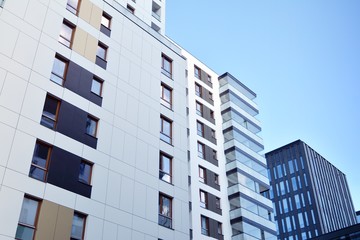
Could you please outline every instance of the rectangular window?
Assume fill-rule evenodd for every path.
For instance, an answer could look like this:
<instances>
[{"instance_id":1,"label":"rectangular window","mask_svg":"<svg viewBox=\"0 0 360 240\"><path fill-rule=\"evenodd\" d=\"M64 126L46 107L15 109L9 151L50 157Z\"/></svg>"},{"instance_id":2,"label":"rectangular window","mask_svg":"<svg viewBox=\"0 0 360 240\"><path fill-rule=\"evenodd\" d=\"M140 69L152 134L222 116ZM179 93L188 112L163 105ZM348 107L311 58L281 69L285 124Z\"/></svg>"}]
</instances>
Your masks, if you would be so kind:
<instances>
[{"instance_id":1,"label":"rectangular window","mask_svg":"<svg viewBox=\"0 0 360 240\"><path fill-rule=\"evenodd\" d=\"M107 28L108 29L110 29L111 21L111 16L104 12L103 12L101 20L101 25Z\"/></svg>"},{"instance_id":2,"label":"rectangular window","mask_svg":"<svg viewBox=\"0 0 360 240\"><path fill-rule=\"evenodd\" d=\"M206 185L206 170L202 167L199 166L199 181L205 183Z\"/></svg>"},{"instance_id":3,"label":"rectangular window","mask_svg":"<svg viewBox=\"0 0 360 240\"><path fill-rule=\"evenodd\" d=\"M89 115L87 118L86 125L86 134L90 135L91 136L96 137L97 131L98 119L95 118Z\"/></svg>"},{"instance_id":4,"label":"rectangular window","mask_svg":"<svg viewBox=\"0 0 360 240\"><path fill-rule=\"evenodd\" d=\"M214 113L214 111L212 110L210 110L210 118L214 120L215 120Z\"/></svg>"},{"instance_id":5,"label":"rectangular window","mask_svg":"<svg viewBox=\"0 0 360 240\"><path fill-rule=\"evenodd\" d=\"M159 215L158 224L165 227L170 228L172 228L172 198L170 198L170 197L160 193L159 196Z\"/></svg>"},{"instance_id":6,"label":"rectangular window","mask_svg":"<svg viewBox=\"0 0 360 240\"><path fill-rule=\"evenodd\" d=\"M202 137L204 137L204 124L198 121L197 122L197 134Z\"/></svg>"},{"instance_id":7,"label":"rectangular window","mask_svg":"<svg viewBox=\"0 0 360 240\"><path fill-rule=\"evenodd\" d=\"M60 33L58 41L67 47L71 48L71 47L75 26L69 22L64 20L62 26L60 30Z\"/></svg>"},{"instance_id":8,"label":"rectangular window","mask_svg":"<svg viewBox=\"0 0 360 240\"><path fill-rule=\"evenodd\" d=\"M163 116L161 116L160 119L160 139L170 144L172 144L172 121L168 119Z\"/></svg>"},{"instance_id":9,"label":"rectangular window","mask_svg":"<svg viewBox=\"0 0 360 240\"><path fill-rule=\"evenodd\" d=\"M215 141L216 139L216 134L215 130L211 129L211 136Z\"/></svg>"},{"instance_id":10,"label":"rectangular window","mask_svg":"<svg viewBox=\"0 0 360 240\"><path fill-rule=\"evenodd\" d=\"M212 102L213 100L213 95L210 91L209 93L209 98Z\"/></svg>"},{"instance_id":11,"label":"rectangular window","mask_svg":"<svg viewBox=\"0 0 360 240\"><path fill-rule=\"evenodd\" d=\"M127 5L127 10L133 14L135 14L135 8L128 4Z\"/></svg>"},{"instance_id":12,"label":"rectangular window","mask_svg":"<svg viewBox=\"0 0 360 240\"><path fill-rule=\"evenodd\" d=\"M40 202L40 201L25 196L23 201L16 233L15 239L33 240L35 232L36 228L36 223L39 210Z\"/></svg>"},{"instance_id":13,"label":"rectangular window","mask_svg":"<svg viewBox=\"0 0 360 240\"><path fill-rule=\"evenodd\" d=\"M197 102L196 103L196 111L197 115L202 116L203 116L203 105L201 103Z\"/></svg>"},{"instance_id":14,"label":"rectangular window","mask_svg":"<svg viewBox=\"0 0 360 240\"><path fill-rule=\"evenodd\" d=\"M199 84L195 83L195 92L197 96L202 97L202 88Z\"/></svg>"},{"instance_id":15,"label":"rectangular window","mask_svg":"<svg viewBox=\"0 0 360 240\"><path fill-rule=\"evenodd\" d=\"M221 209L221 205L220 198L216 197L216 202L215 200L216 207L217 209Z\"/></svg>"},{"instance_id":16,"label":"rectangular window","mask_svg":"<svg viewBox=\"0 0 360 240\"><path fill-rule=\"evenodd\" d=\"M172 79L172 59L171 59L164 54L162 54L162 73L166 75L168 77Z\"/></svg>"},{"instance_id":17,"label":"rectangular window","mask_svg":"<svg viewBox=\"0 0 360 240\"><path fill-rule=\"evenodd\" d=\"M54 82L62 86L65 80L65 79L68 63L68 61L57 55L56 56L53 65L53 66L50 79Z\"/></svg>"},{"instance_id":18,"label":"rectangular window","mask_svg":"<svg viewBox=\"0 0 360 240\"><path fill-rule=\"evenodd\" d=\"M205 145L199 142L197 143L198 147L197 145L198 153L198 157L203 158L204 160L205 156Z\"/></svg>"},{"instance_id":19,"label":"rectangular window","mask_svg":"<svg viewBox=\"0 0 360 240\"><path fill-rule=\"evenodd\" d=\"M48 145L44 143L40 142L36 142L36 143L33 156L29 174L30 177L37 179L41 181L46 181L47 171L48 171L48 167L50 160L51 152L52 148Z\"/></svg>"},{"instance_id":20,"label":"rectangular window","mask_svg":"<svg viewBox=\"0 0 360 240\"><path fill-rule=\"evenodd\" d=\"M217 160L217 151L213 150L213 159Z\"/></svg>"},{"instance_id":21,"label":"rectangular window","mask_svg":"<svg viewBox=\"0 0 360 240\"><path fill-rule=\"evenodd\" d=\"M58 117L58 115L60 107L60 101L48 95L46 98L44 105L43 111L41 119L40 124L51 129L55 129Z\"/></svg>"},{"instance_id":22,"label":"rectangular window","mask_svg":"<svg viewBox=\"0 0 360 240\"><path fill-rule=\"evenodd\" d=\"M212 83L212 80L210 75L207 76L207 81L210 83Z\"/></svg>"},{"instance_id":23,"label":"rectangular window","mask_svg":"<svg viewBox=\"0 0 360 240\"><path fill-rule=\"evenodd\" d=\"M218 222L218 226L217 231L219 235L222 235L222 223Z\"/></svg>"},{"instance_id":24,"label":"rectangular window","mask_svg":"<svg viewBox=\"0 0 360 240\"><path fill-rule=\"evenodd\" d=\"M209 236L209 219L206 217L201 215L201 233L204 235Z\"/></svg>"},{"instance_id":25,"label":"rectangular window","mask_svg":"<svg viewBox=\"0 0 360 240\"><path fill-rule=\"evenodd\" d=\"M85 160L81 160L79 171L79 181L86 184L90 185L91 183L91 179L93 163L89 162Z\"/></svg>"},{"instance_id":26,"label":"rectangular window","mask_svg":"<svg viewBox=\"0 0 360 240\"><path fill-rule=\"evenodd\" d=\"M169 156L163 153L160 153L159 174L159 179L169 183L172 183L172 157Z\"/></svg>"},{"instance_id":27,"label":"rectangular window","mask_svg":"<svg viewBox=\"0 0 360 240\"><path fill-rule=\"evenodd\" d=\"M171 109L172 107L172 89L164 84L161 84L161 104Z\"/></svg>"},{"instance_id":28,"label":"rectangular window","mask_svg":"<svg viewBox=\"0 0 360 240\"><path fill-rule=\"evenodd\" d=\"M207 193L201 190L199 191L200 195L200 206L203 208L207 208L208 200L208 198Z\"/></svg>"},{"instance_id":29,"label":"rectangular window","mask_svg":"<svg viewBox=\"0 0 360 240\"><path fill-rule=\"evenodd\" d=\"M79 4L80 6L79 2L81 1L77 0L68 0L67 4L66 9L76 15L78 14Z\"/></svg>"},{"instance_id":30,"label":"rectangular window","mask_svg":"<svg viewBox=\"0 0 360 240\"><path fill-rule=\"evenodd\" d=\"M195 66L194 67L194 76L199 79L201 79L201 69L199 67Z\"/></svg>"},{"instance_id":31,"label":"rectangular window","mask_svg":"<svg viewBox=\"0 0 360 240\"><path fill-rule=\"evenodd\" d=\"M220 185L219 182L219 175L218 174L214 174L214 182L216 185Z\"/></svg>"},{"instance_id":32,"label":"rectangular window","mask_svg":"<svg viewBox=\"0 0 360 240\"><path fill-rule=\"evenodd\" d=\"M106 61L108 47L104 44L100 42L98 42L97 52L96 53L97 57L98 57L103 60Z\"/></svg>"},{"instance_id":33,"label":"rectangular window","mask_svg":"<svg viewBox=\"0 0 360 240\"><path fill-rule=\"evenodd\" d=\"M71 231L71 240L82 240L84 237L86 219L86 215L76 212L74 212Z\"/></svg>"},{"instance_id":34,"label":"rectangular window","mask_svg":"<svg viewBox=\"0 0 360 240\"><path fill-rule=\"evenodd\" d=\"M102 94L102 89L103 81L97 77L95 76L93 76L91 88L91 92L99 96L103 95Z\"/></svg>"}]
</instances>

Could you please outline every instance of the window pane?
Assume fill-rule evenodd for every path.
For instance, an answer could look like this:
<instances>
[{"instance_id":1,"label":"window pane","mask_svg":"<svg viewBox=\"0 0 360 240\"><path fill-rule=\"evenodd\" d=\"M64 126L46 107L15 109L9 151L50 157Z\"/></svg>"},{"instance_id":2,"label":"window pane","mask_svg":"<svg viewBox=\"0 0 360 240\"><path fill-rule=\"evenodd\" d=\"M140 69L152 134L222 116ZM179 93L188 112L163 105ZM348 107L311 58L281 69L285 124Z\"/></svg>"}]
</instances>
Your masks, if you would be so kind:
<instances>
[{"instance_id":1,"label":"window pane","mask_svg":"<svg viewBox=\"0 0 360 240\"><path fill-rule=\"evenodd\" d=\"M31 228L20 225L18 225L15 238L17 239L28 240L33 240L34 232L35 230Z\"/></svg>"},{"instance_id":2,"label":"window pane","mask_svg":"<svg viewBox=\"0 0 360 240\"><path fill-rule=\"evenodd\" d=\"M74 213L71 232L71 237L77 239L82 239L85 217L76 213Z\"/></svg>"},{"instance_id":3,"label":"window pane","mask_svg":"<svg viewBox=\"0 0 360 240\"><path fill-rule=\"evenodd\" d=\"M103 15L101 20L101 24L106 27L109 28L110 28L110 18L106 16Z\"/></svg>"},{"instance_id":4,"label":"window pane","mask_svg":"<svg viewBox=\"0 0 360 240\"><path fill-rule=\"evenodd\" d=\"M96 131L97 121L96 121L93 119L88 117L87 119L86 126L86 133L90 135L95 137L96 133Z\"/></svg>"},{"instance_id":5,"label":"window pane","mask_svg":"<svg viewBox=\"0 0 360 240\"><path fill-rule=\"evenodd\" d=\"M51 80L61 85L63 84L63 80L65 76L66 62L61 60L57 58L55 58L53 65L52 71Z\"/></svg>"},{"instance_id":6,"label":"window pane","mask_svg":"<svg viewBox=\"0 0 360 240\"><path fill-rule=\"evenodd\" d=\"M42 115L41 124L52 129L55 127L56 118L58 106L59 101L53 98L48 96L46 99Z\"/></svg>"},{"instance_id":7,"label":"window pane","mask_svg":"<svg viewBox=\"0 0 360 240\"><path fill-rule=\"evenodd\" d=\"M83 162L80 163L79 179L80 181L85 183L90 184L91 170L92 167L91 164L88 163L83 161Z\"/></svg>"},{"instance_id":8,"label":"window pane","mask_svg":"<svg viewBox=\"0 0 360 240\"><path fill-rule=\"evenodd\" d=\"M38 205L38 201L32 200L34 199L24 198L20 215L19 222L22 223L33 226L35 225L35 221L37 212Z\"/></svg>"},{"instance_id":9,"label":"window pane","mask_svg":"<svg viewBox=\"0 0 360 240\"><path fill-rule=\"evenodd\" d=\"M68 0L66 9L75 14L77 14L78 4L78 0Z\"/></svg>"},{"instance_id":10,"label":"window pane","mask_svg":"<svg viewBox=\"0 0 360 240\"><path fill-rule=\"evenodd\" d=\"M73 30L74 29L67 24L65 23L64 22L60 30L59 42L63 44L68 47L70 47L71 43L72 36Z\"/></svg>"},{"instance_id":11,"label":"window pane","mask_svg":"<svg viewBox=\"0 0 360 240\"><path fill-rule=\"evenodd\" d=\"M44 168L46 167L46 163L48 156L49 151L49 147L45 145L38 143L37 143L35 147L34 156L33 155L32 163L42 167Z\"/></svg>"},{"instance_id":12,"label":"window pane","mask_svg":"<svg viewBox=\"0 0 360 240\"><path fill-rule=\"evenodd\" d=\"M100 96L101 96L101 94L102 82L96 79L93 79L92 81L91 92L92 92Z\"/></svg>"},{"instance_id":13,"label":"window pane","mask_svg":"<svg viewBox=\"0 0 360 240\"><path fill-rule=\"evenodd\" d=\"M98 45L97 50L97 56L103 59L104 61L106 58L106 48L104 46Z\"/></svg>"}]
</instances>

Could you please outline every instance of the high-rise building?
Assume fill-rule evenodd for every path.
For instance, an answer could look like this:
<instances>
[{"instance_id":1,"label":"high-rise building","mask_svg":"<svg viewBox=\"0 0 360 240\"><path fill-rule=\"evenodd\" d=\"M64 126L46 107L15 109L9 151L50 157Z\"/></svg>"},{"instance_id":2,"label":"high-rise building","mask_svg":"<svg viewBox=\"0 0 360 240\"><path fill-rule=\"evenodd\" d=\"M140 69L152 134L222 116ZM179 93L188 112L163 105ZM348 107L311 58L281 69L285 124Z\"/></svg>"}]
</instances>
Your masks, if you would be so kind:
<instances>
[{"instance_id":1,"label":"high-rise building","mask_svg":"<svg viewBox=\"0 0 360 240\"><path fill-rule=\"evenodd\" d=\"M271 189L270 190L270 197L273 201L274 205L275 218L277 225L278 239L305 239L314 237L343 228L347 227L356 223L355 213L345 174L335 167L318 153L301 140L298 140L265 154L268 165Z\"/></svg>"},{"instance_id":2,"label":"high-rise building","mask_svg":"<svg viewBox=\"0 0 360 240\"><path fill-rule=\"evenodd\" d=\"M0 43L0 239L87 239L179 240L190 239L274 239L275 235L271 202L263 195L269 187L264 158L259 153L263 148L262 140L256 135L260 130L260 123L255 117L259 110L253 100L257 95L228 73L220 76L165 36L165 0L139 1L127 0L23 0L20 4L15 1L0 1L0 28L3 32Z\"/></svg>"}]
</instances>

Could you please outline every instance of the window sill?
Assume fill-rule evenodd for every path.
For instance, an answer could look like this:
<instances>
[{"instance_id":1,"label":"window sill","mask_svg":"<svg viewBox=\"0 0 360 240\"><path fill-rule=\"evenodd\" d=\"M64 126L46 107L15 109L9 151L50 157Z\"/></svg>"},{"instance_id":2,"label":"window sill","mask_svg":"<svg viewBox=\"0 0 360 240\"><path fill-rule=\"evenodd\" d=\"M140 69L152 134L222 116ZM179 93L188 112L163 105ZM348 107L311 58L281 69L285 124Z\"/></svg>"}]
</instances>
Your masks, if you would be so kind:
<instances>
[{"instance_id":1,"label":"window sill","mask_svg":"<svg viewBox=\"0 0 360 240\"><path fill-rule=\"evenodd\" d=\"M173 107L169 107L162 103L161 104L161 105L170 110L173 112L175 111L171 108ZM160 99L161 99L161 98L160 97Z\"/></svg>"},{"instance_id":2,"label":"window sill","mask_svg":"<svg viewBox=\"0 0 360 240\"><path fill-rule=\"evenodd\" d=\"M172 74L171 74L165 70L163 68L161 72L161 73L167 77L168 78L172 80L173 80Z\"/></svg>"},{"instance_id":3,"label":"window sill","mask_svg":"<svg viewBox=\"0 0 360 240\"><path fill-rule=\"evenodd\" d=\"M86 135L91 137L97 140L98 138L95 136L91 135L87 133L85 133Z\"/></svg>"},{"instance_id":4,"label":"window sill","mask_svg":"<svg viewBox=\"0 0 360 240\"><path fill-rule=\"evenodd\" d=\"M167 142L164 140L160 138L161 141L166 143L173 147L175 146L171 143Z\"/></svg>"}]
</instances>

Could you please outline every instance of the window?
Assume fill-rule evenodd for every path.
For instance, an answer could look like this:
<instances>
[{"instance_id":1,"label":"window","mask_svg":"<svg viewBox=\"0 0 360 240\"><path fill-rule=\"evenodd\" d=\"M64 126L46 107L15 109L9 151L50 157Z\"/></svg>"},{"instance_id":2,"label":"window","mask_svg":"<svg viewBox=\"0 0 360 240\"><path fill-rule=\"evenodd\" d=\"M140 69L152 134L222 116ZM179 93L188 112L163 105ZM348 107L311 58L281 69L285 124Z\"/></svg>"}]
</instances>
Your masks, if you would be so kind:
<instances>
[{"instance_id":1,"label":"window","mask_svg":"<svg viewBox=\"0 0 360 240\"><path fill-rule=\"evenodd\" d=\"M74 14L77 15L79 6L80 4L79 5L79 0L68 0L66 8L68 10Z\"/></svg>"},{"instance_id":2,"label":"window","mask_svg":"<svg viewBox=\"0 0 360 240\"><path fill-rule=\"evenodd\" d=\"M212 102L213 100L213 95L210 91L209 93L209 98Z\"/></svg>"},{"instance_id":3,"label":"window","mask_svg":"<svg viewBox=\"0 0 360 240\"><path fill-rule=\"evenodd\" d=\"M85 225L86 219L86 215L76 212L74 212L71 231L71 240L82 240L84 236Z\"/></svg>"},{"instance_id":4,"label":"window","mask_svg":"<svg viewBox=\"0 0 360 240\"><path fill-rule=\"evenodd\" d=\"M66 72L68 64L68 61L57 55L55 58L53 65L53 66L50 79L54 82L62 86L65 79Z\"/></svg>"},{"instance_id":5,"label":"window","mask_svg":"<svg viewBox=\"0 0 360 240\"><path fill-rule=\"evenodd\" d=\"M215 120L214 113L214 111L212 110L210 110L210 118L214 120Z\"/></svg>"},{"instance_id":6,"label":"window","mask_svg":"<svg viewBox=\"0 0 360 240\"><path fill-rule=\"evenodd\" d=\"M164 54L162 54L162 73L166 75L167 77L172 78L172 59L171 59Z\"/></svg>"},{"instance_id":7,"label":"window","mask_svg":"<svg viewBox=\"0 0 360 240\"><path fill-rule=\"evenodd\" d=\"M168 119L163 116L161 116L160 127L160 139L170 144L172 144L172 122Z\"/></svg>"},{"instance_id":8,"label":"window","mask_svg":"<svg viewBox=\"0 0 360 240\"><path fill-rule=\"evenodd\" d=\"M221 209L221 205L220 198L216 197L216 201L215 201L217 209Z\"/></svg>"},{"instance_id":9,"label":"window","mask_svg":"<svg viewBox=\"0 0 360 240\"><path fill-rule=\"evenodd\" d=\"M199 116L203 116L203 105L201 103L197 102L196 103L196 112Z\"/></svg>"},{"instance_id":10,"label":"window","mask_svg":"<svg viewBox=\"0 0 360 240\"><path fill-rule=\"evenodd\" d=\"M206 170L202 167L199 166L199 181L205 183L206 183Z\"/></svg>"},{"instance_id":11,"label":"window","mask_svg":"<svg viewBox=\"0 0 360 240\"><path fill-rule=\"evenodd\" d=\"M97 130L98 120L91 116L89 116L87 117L86 126L86 134L90 135L91 136L96 137Z\"/></svg>"},{"instance_id":12,"label":"window","mask_svg":"<svg viewBox=\"0 0 360 240\"><path fill-rule=\"evenodd\" d=\"M159 174L159 179L160 179L166 182L171 183L172 181L172 157L169 156L163 153L160 153Z\"/></svg>"},{"instance_id":13,"label":"window","mask_svg":"<svg viewBox=\"0 0 360 240\"><path fill-rule=\"evenodd\" d=\"M46 181L47 172L51 154L51 147L48 145L41 142L37 142L35 146L34 152L30 169L29 176L33 178L37 179L41 181Z\"/></svg>"},{"instance_id":14,"label":"window","mask_svg":"<svg viewBox=\"0 0 360 240\"><path fill-rule=\"evenodd\" d=\"M216 161L217 157L217 153L214 149L213 152L213 159L215 159Z\"/></svg>"},{"instance_id":15,"label":"window","mask_svg":"<svg viewBox=\"0 0 360 240\"><path fill-rule=\"evenodd\" d=\"M92 170L93 164L85 160L81 160L79 172L79 181L89 185L91 184L91 180Z\"/></svg>"},{"instance_id":16,"label":"window","mask_svg":"<svg viewBox=\"0 0 360 240\"><path fill-rule=\"evenodd\" d=\"M207 81L210 83L212 83L212 80L210 75L207 75Z\"/></svg>"},{"instance_id":17,"label":"window","mask_svg":"<svg viewBox=\"0 0 360 240\"><path fill-rule=\"evenodd\" d=\"M209 219L206 217L201 215L201 233L204 235L208 236L209 234Z\"/></svg>"},{"instance_id":18,"label":"window","mask_svg":"<svg viewBox=\"0 0 360 240\"><path fill-rule=\"evenodd\" d=\"M219 175L215 174L214 177L214 183L218 185L219 185Z\"/></svg>"},{"instance_id":19,"label":"window","mask_svg":"<svg viewBox=\"0 0 360 240\"><path fill-rule=\"evenodd\" d=\"M159 194L159 215L158 224L165 227L170 228L172 228L172 198L169 197L163 194Z\"/></svg>"},{"instance_id":20,"label":"window","mask_svg":"<svg viewBox=\"0 0 360 240\"><path fill-rule=\"evenodd\" d=\"M218 226L217 231L219 235L222 235L222 223L218 222Z\"/></svg>"},{"instance_id":21,"label":"window","mask_svg":"<svg viewBox=\"0 0 360 240\"><path fill-rule=\"evenodd\" d=\"M196 78L201 79L201 71L199 67L195 66L194 67L194 73L195 77L198 77Z\"/></svg>"},{"instance_id":22,"label":"window","mask_svg":"<svg viewBox=\"0 0 360 240\"><path fill-rule=\"evenodd\" d=\"M172 89L167 86L163 84L161 84L161 104L162 104L167 107L171 109L172 107Z\"/></svg>"},{"instance_id":23,"label":"window","mask_svg":"<svg viewBox=\"0 0 360 240\"><path fill-rule=\"evenodd\" d=\"M207 193L201 190L200 191L200 206L203 208L207 208L207 204L208 200L207 197L208 199Z\"/></svg>"},{"instance_id":24,"label":"window","mask_svg":"<svg viewBox=\"0 0 360 240\"><path fill-rule=\"evenodd\" d=\"M40 124L51 129L55 129L59 111L60 105L60 101L48 95L46 98L44 105L42 116Z\"/></svg>"},{"instance_id":25,"label":"window","mask_svg":"<svg viewBox=\"0 0 360 240\"><path fill-rule=\"evenodd\" d=\"M67 47L71 48L72 38L73 40L73 34L75 27L75 26L71 24L67 21L64 20L62 26L60 30L60 33L58 41Z\"/></svg>"},{"instance_id":26,"label":"window","mask_svg":"<svg viewBox=\"0 0 360 240\"><path fill-rule=\"evenodd\" d=\"M111 15L110 17L107 13L103 12L101 20L101 25L109 29L110 29L111 19Z\"/></svg>"},{"instance_id":27,"label":"window","mask_svg":"<svg viewBox=\"0 0 360 240\"><path fill-rule=\"evenodd\" d=\"M102 94L102 89L103 81L98 78L94 76L92 80L91 91L93 93L99 96L103 95Z\"/></svg>"},{"instance_id":28,"label":"window","mask_svg":"<svg viewBox=\"0 0 360 240\"><path fill-rule=\"evenodd\" d=\"M135 14L135 8L128 4L127 5L127 10L133 14Z\"/></svg>"},{"instance_id":29,"label":"window","mask_svg":"<svg viewBox=\"0 0 360 240\"><path fill-rule=\"evenodd\" d=\"M36 229L36 222L40 203L39 201L29 197L25 196L23 201L16 233L15 239L31 240L34 238L34 234Z\"/></svg>"},{"instance_id":30,"label":"window","mask_svg":"<svg viewBox=\"0 0 360 240\"><path fill-rule=\"evenodd\" d=\"M215 141L216 139L216 134L215 130L211 129L211 136Z\"/></svg>"},{"instance_id":31,"label":"window","mask_svg":"<svg viewBox=\"0 0 360 240\"><path fill-rule=\"evenodd\" d=\"M204 160L205 154L205 145L199 142L198 143L198 157L203 158Z\"/></svg>"},{"instance_id":32,"label":"window","mask_svg":"<svg viewBox=\"0 0 360 240\"><path fill-rule=\"evenodd\" d=\"M202 137L204 137L204 124L198 121L197 122L197 134Z\"/></svg>"},{"instance_id":33,"label":"window","mask_svg":"<svg viewBox=\"0 0 360 240\"><path fill-rule=\"evenodd\" d=\"M202 97L202 88L199 84L195 83L195 92L197 96Z\"/></svg>"},{"instance_id":34,"label":"window","mask_svg":"<svg viewBox=\"0 0 360 240\"><path fill-rule=\"evenodd\" d=\"M96 52L97 57L101 58L102 60L106 61L107 50L108 48L107 46L100 42L98 42L97 53Z\"/></svg>"}]
</instances>

